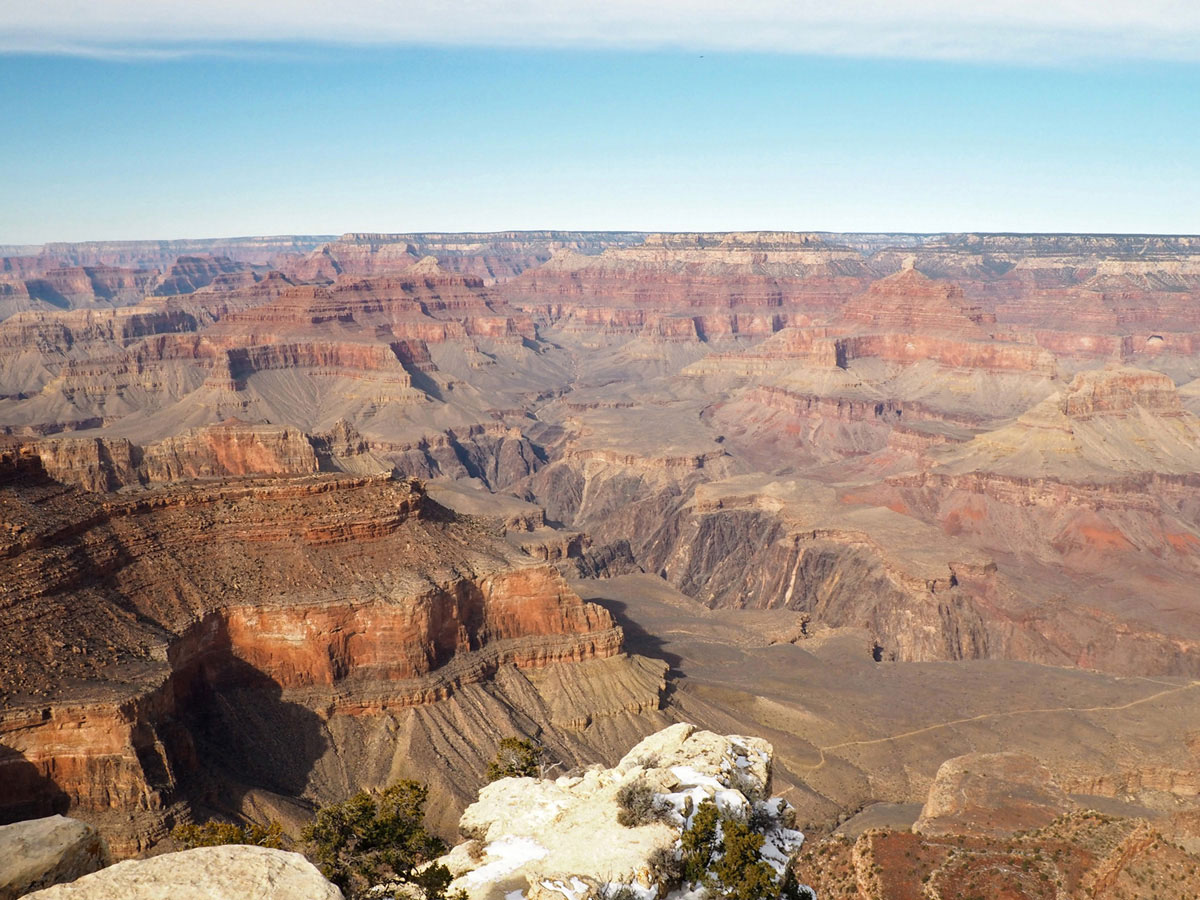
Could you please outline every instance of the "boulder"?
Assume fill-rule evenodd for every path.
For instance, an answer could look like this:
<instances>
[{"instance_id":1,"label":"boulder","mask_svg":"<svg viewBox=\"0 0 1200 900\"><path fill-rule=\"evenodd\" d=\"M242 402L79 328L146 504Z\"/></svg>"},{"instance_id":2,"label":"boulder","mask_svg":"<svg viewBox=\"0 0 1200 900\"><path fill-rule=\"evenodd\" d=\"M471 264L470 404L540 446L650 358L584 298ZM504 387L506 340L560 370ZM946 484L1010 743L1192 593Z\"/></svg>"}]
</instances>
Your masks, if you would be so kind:
<instances>
[{"instance_id":1,"label":"boulder","mask_svg":"<svg viewBox=\"0 0 1200 900\"><path fill-rule=\"evenodd\" d=\"M74 880L108 865L111 861L107 844L94 828L78 820L57 815L0 826L0 900L13 900L35 890Z\"/></svg>"},{"instance_id":2,"label":"boulder","mask_svg":"<svg viewBox=\"0 0 1200 900\"><path fill-rule=\"evenodd\" d=\"M185 900L190 897L216 900L343 900L340 890L324 878L315 866L300 854L255 846L230 845L198 848L141 860L125 861L85 876L69 884L61 884L28 895L37 900Z\"/></svg>"}]
</instances>

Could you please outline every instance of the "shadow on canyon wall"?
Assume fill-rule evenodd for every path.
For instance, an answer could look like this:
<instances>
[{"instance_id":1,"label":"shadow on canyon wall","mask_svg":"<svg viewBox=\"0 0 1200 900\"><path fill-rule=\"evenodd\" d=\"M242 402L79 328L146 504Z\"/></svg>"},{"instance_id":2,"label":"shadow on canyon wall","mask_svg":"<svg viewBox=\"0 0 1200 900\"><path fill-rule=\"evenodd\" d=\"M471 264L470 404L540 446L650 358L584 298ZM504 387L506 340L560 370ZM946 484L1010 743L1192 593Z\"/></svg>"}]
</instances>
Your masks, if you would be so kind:
<instances>
[{"instance_id":1,"label":"shadow on canyon wall","mask_svg":"<svg viewBox=\"0 0 1200 900\"><path fill-rule=\"evenodd\" d=\"M0 825L7 825L18 821L66 813L69 806L69 797L54 780L44 773L39 767L28 761L24 754L14 749L0 745Z\"/></svg>"},{"instance_id":2,"label":"shadow on canyon wall","mask_svg":"<svg viewBox=\"0 0 1200 900\"><path fill-rule=\"evenodd\" d=\"M682 657L665 649L664 640L648 632L639 624L627 615L628 603L600 596L588 596L587 601L601 606L609 612L624 631L624 647L630 653L665 661L670 667L668 674L669 680L683 675L680 667L683 661Z\"/></svg>"},{"instance_id":3,"label":"shadow on canyon wall","mask_svg":"<svg viewBox=\"0 0 1200 900\"><path fill-rule=\"evenodd\" d=\"M184 798L201 814L204 810L243 813L246 794L261 790L297 800L305 793L311 772L329 746L322 718L303 704L284 699L282 686L269 674L238 657L222 621L215 627L204 628L203 644L190 648L196 654L178 667L172 679L178 720L190 739L190 757L179 785Z\"/></svg>"}]
</instances>

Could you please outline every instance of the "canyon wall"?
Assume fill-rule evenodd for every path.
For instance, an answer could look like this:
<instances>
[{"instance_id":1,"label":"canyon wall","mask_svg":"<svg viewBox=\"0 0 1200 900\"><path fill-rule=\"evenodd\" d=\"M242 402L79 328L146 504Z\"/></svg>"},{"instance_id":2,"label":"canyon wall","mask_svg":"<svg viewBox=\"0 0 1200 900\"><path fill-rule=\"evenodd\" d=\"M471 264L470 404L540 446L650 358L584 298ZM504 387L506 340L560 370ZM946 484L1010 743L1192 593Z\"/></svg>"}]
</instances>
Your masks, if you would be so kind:
<instances>
[{"instance_id":1,"label":"canyon wall","mask_svg":"<svg viewBox=\"0 0 1200 900\"><path fill-rule=\"evenodd\" d=\"M395 762L382 745L345 744L340 717L375 721L381 736L415 708L455 702L462 689L494 680L531 682L518 672L588 663L601 667L588 675L610 685L610 702L564 716L561 727L594 715L634 715L655 710L662 672L621 654L621 631L603 609L581 601L554 570L529 560L481 527L456 518L427 498L419 483L382 476L251 479L138 492L127 497L79 493L41 475L35 460L10 456L4 462L11 475L3 499L7 535L0 553L6 626L2 725L5 819L63 810L104 823L120 853L146 847L200 803L213 803L207 786L225 763L227 780L287 798L331 799L371 754ZM487 728L481 719L467 715L458 729ZM260 744L256 728L280 732ZM549 686L544 703L564 703ZM253 756L258 762L243 771L235 764ZM506 704L501 686L489 704ZM507 701L511 719L524 701ZM476 743L498 741L492 729Z\"/></svg>"}]
</instances>

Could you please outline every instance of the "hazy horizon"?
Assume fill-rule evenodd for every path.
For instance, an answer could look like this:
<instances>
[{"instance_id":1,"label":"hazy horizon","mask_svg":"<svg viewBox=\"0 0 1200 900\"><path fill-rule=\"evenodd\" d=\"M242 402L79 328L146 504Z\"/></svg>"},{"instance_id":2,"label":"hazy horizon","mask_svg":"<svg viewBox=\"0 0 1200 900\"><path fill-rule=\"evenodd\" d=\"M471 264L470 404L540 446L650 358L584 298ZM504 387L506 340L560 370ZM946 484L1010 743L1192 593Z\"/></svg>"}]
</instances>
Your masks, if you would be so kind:
<instances>
[{"instance_id":1,"label":"hazy horizon","mask_svg":"<svg viewBox=\"0 0 1200 900\"><path fill-rule=\"evenodd\" d=\"M736 229L688 229L570 228L551 227L547 228L504 228L488 230L469 229L453 230L414 229L405 231L365 231L357 228L342 232L255 234L217 234L156 237L94 237L75 240L11 241L0 242L0 249L23 247L37 248L59 244L152 243L192 243L223 242L256 239L287 239L333 241L351 235L378 235L384 237L418 235L480 235L557 233L568 234L664 234L677 235L700 234L807 234L837 236L872 235L890 235L916 237L928 237L961 235L1029 237L1049 237L1058 236L1148 238L1200 238L1200 233L1179 232L1019 231L992 231L979 229L924 231L896 229L855 229L840 231L813 229L740 228Z\"/></svg>"}]
</instances>

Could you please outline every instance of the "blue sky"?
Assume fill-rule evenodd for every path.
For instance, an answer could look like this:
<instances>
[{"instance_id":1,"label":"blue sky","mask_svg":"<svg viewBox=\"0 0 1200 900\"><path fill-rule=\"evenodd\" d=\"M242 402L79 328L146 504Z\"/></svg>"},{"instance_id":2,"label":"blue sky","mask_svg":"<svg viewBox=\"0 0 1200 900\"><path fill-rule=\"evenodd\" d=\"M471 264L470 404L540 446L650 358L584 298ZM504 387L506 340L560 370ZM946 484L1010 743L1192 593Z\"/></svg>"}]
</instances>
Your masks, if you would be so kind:
<instances>
[{"instance_id":1,"label":"blue sky","mask_svg":"<svg viewBox=\"0 0 1200 900\"><path fill-rule=\"evenodd\" d=\"M955 230L1200 232L1200 63L1185 52L1120 54L1106 49L1069 58L946 58L944 53L783 52L770 46L648 46L633 40L497 47L477 38L323 43L301 33L283 41L162 47L137 36L95 47L0 46L0 169L6 176L0 211L0 243L253 234L526 228L641 229Z\"/></svg>"}]
</instances>

